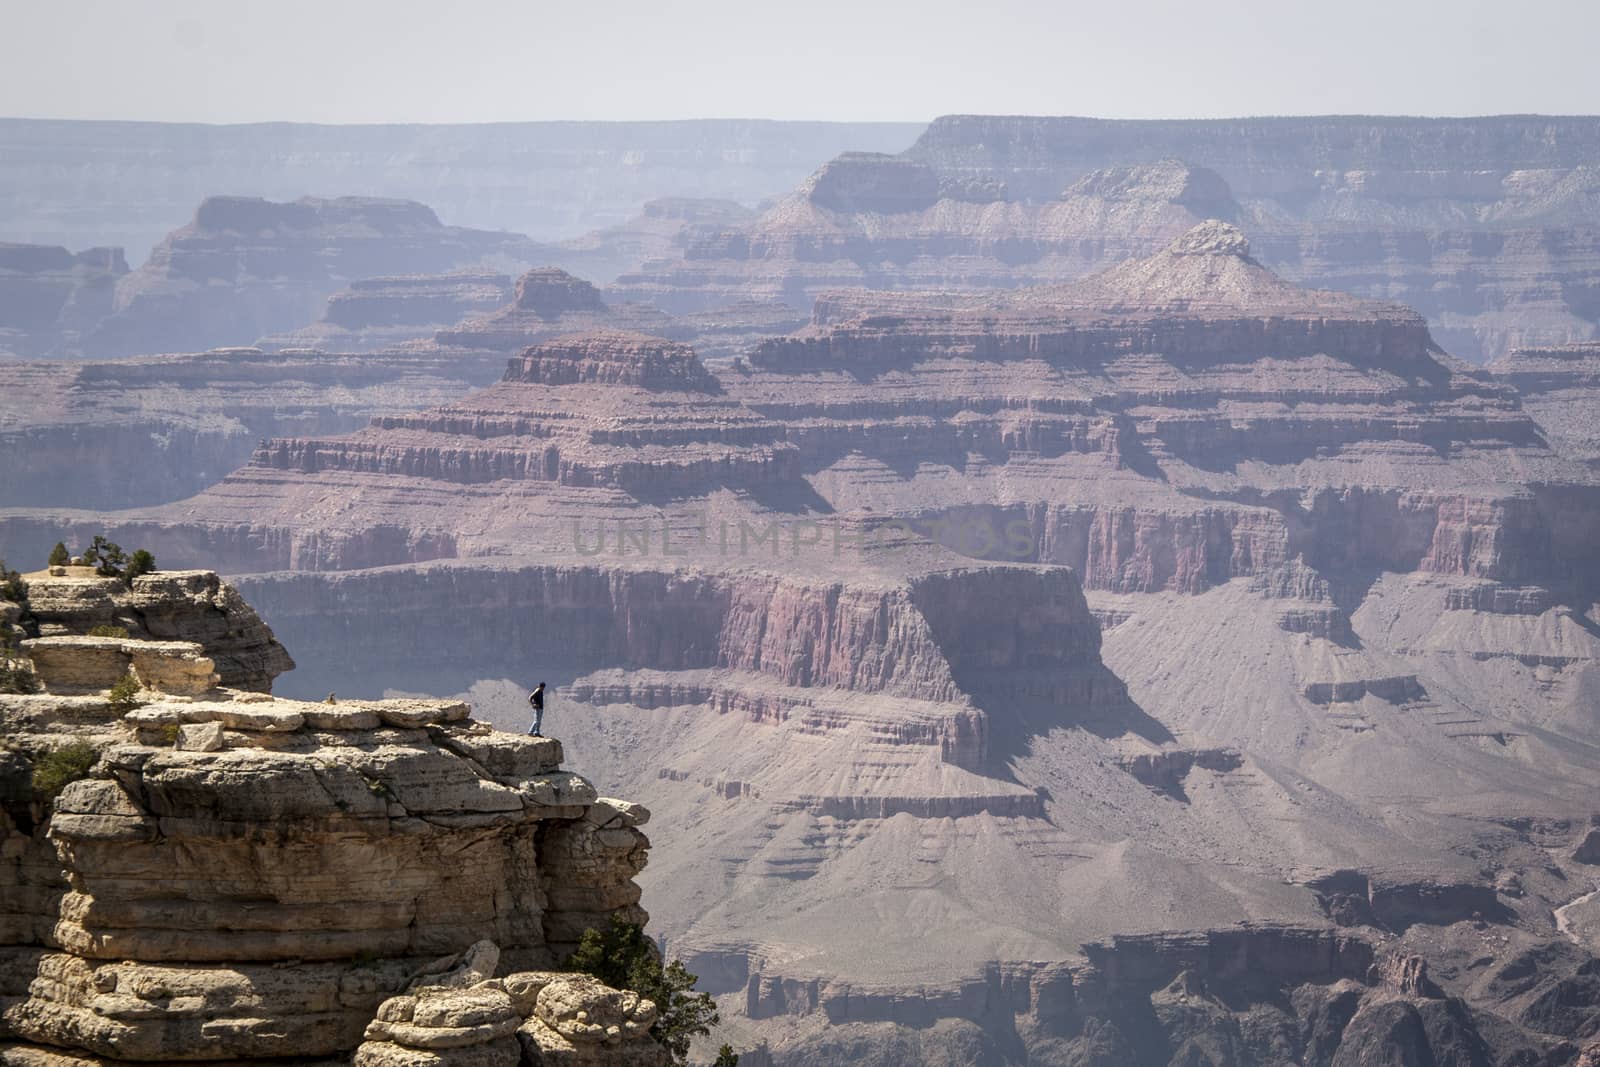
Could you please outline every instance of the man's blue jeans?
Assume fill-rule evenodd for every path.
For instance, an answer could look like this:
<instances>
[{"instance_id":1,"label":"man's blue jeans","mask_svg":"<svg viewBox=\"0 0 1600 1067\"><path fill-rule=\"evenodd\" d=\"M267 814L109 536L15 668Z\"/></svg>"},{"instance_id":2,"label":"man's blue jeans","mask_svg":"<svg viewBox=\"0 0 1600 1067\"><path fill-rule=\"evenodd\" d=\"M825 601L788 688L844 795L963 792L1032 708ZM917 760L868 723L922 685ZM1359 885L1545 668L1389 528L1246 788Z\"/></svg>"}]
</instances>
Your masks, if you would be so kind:
<instances>
[{"instance_id":1,"label":"man's blue jeans","mask_svg":"<svg viewBox=\"0 0 1600 1067\"><path fill-rule=\"evenodd\" d=\"M540 707L533 709L534 718L531 726L528 732L529 736L542 734L542 721L544 709Z\"/></svg>"}]
</instances>

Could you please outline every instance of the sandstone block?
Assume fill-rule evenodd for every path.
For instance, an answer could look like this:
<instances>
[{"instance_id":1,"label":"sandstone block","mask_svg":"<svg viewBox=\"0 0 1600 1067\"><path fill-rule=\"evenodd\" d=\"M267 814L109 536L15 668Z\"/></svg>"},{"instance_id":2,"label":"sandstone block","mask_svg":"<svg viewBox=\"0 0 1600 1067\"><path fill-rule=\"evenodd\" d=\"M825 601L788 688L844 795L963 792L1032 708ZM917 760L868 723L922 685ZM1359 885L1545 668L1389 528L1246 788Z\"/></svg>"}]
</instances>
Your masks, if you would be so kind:
<instances>
[{"instance_id":1,"label":"sandstone block","mask_svg":"<svg viewBox=\"0 0 1600 1067\"><path fill-rule=\"evenodd\" d=\"M432 962L420 970L411 984L411 989L430 991L447 988L466 988L476 986L490 979L499 965L500 951L495 942L483 938L463 951Z\"/></svg>"},{"instance_id":2,"label":"sandstone block","mask_svg":"<svg viewBox=\"0 0 1600 1067\"><path fill-rule=\"evenodd\" d=\"M180 726L175 747L181 751L212 752L221 750L224 746L224 734L223 725L218 722L187 724Z\"/></svg>"},{"instance_id":3,"label":"sandstone block","mask_svg":"<svg viewBox=\"0 0 1600 1067\"><path fill-rule=\"evenodd\" d=\"M33 663L35 671L45 688L51 693L91 692L109 689L127 674L132 658L124 649L123 639L70 636L52 636L23 641L22 647Z\"/></svg>"},{"instance_id":4,"label":"sandstone block","mask_svg":"<svg viewBox=\"0 0 1600 1067\"><path fill-rule=\"evenodd\" d=\"M524 778L556 771L560 766L563 756L560 742L551 738L538 738L502 731L482 733L440 728L435 739L450 750L475 761L496 778Z\"/></svg>"},{"instance_id":5,"label":"sandstone block","mask_svg":"<svg viewBox=\"0 0 1600 1067\"><path fill-rule=\"evenodd\" d=\"M539 993L549 984L562 976L562 972L519 972L506 976L502 981L503 987L512 999L513 1006L519 1015L525 1018L533 1016Z\"/></svg>"},{"instance_id":6,"label":"sandstone block","mask_svg":"<svg viewBox=\"0 0 1600 1067\"><path fill-rule=\"evenodd\" d=\"M534 777L523 781L518 787L518 791L524 799L538 806L553 807L592 804L597 795L593 786L580 776L567 772L555 772Z\"/></svg>"},{"instance_id":7,"label":"sandstone block","mask_svg":"<svg viewBox=\"0 0 1600 1067\"><path fill-rule=\"evenodd\" d=\"M136 727L149 728L158 728L163 726L178 725L188 722L207 722L214 717L209 709L188 708L173 704L158 704L137 708L124 714L123 721Z\"/></svg>"},{"instance_id":8,"label":"sandstone block","mask_svg":"<svg viewBox=\"0 0 1600 1067\"><path fill-rule=\"evenodd\" d=\"M485 987L480 985L454 992L431 992L419 997L411 1020L416 1026L436 1029L473 1027L500 1023L515 1016L510 996L501 990Z\"/></svg>"},{"instance_id":9,"label":"sandstone block","mask_svg":"<svg viewBox=\"0 0 1600 1067\"><path fill-rule=\"evenodd\" d=\"M656 1004L635 992L615 990L589 975L567 974L550 982L539 992L535 1007L535 1018L574 1043L595 1042L615 1042L622 1036L634 1036L648 1032L657 1015Z\"/></svg>"},{"instance_id":10,"label":"sandstone block","mask_svg":"<svg viewBox=\"0 0 1600 1067\"><path fill-rule=\"evenodd\" d=\"M621 827L632 828L648 824L650 811L642 804L614 798L600 797L594 803L584 818L601 828Z\"/></svg>"},{"instance_id":11,"label":"sandstone block","mask_svg":"<svg viewBox=\"0 0 1600 1067\"><path fill-rule=\"evenodd\" d=\"M213 688L219 681L214 662L203 654L203 646L193 642L152 642L130 641L123 646L131 659L131 668L143 687L154 691L180 695L199 695Z\"/></svg>"}]
</instances>

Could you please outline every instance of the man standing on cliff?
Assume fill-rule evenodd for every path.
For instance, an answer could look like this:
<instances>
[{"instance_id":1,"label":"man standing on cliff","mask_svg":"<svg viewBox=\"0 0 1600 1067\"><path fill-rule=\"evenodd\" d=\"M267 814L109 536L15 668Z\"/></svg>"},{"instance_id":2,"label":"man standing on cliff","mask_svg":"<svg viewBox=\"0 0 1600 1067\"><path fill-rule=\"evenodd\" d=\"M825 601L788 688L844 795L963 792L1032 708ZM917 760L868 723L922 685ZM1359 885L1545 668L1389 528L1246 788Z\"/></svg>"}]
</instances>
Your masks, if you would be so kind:
<instances>
[{"instance_id":1,"label":"man standing on cliff","mask_svg":"<svg viewBox=\"0 0 1600 1067\"><path fill-rule=\"evenodd\" d=\"M544 697L545 683L541 681L529 696L529 703L533 710L533 722L528 732L530 736L543 737L541 730L544 707Z\"/></svg>"}]
</instances>

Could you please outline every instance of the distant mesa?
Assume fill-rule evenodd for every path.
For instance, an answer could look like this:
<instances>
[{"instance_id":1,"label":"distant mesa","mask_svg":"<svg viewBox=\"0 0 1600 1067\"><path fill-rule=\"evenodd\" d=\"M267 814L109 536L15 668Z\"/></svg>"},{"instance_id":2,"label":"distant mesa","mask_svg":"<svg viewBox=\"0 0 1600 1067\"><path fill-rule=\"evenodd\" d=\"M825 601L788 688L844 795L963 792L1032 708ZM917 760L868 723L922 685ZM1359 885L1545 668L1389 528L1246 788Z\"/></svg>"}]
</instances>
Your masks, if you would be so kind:
<instances>
[{"instance_id":1,"label":"distant mesa","mask_svg":"<svg viewBox=\"0 0 1600 1067\"><path fill-rule=\"evenodd\" d=\"M192 225L194 232L248 236L288 230L329 230L341 227L358 227L382 234L396 234L443 227L431 208L414 201L371 197L304 198L291 202L275 202L257 197L213 196L204 200L197 209Z\"/></svg>"}]
</instances>

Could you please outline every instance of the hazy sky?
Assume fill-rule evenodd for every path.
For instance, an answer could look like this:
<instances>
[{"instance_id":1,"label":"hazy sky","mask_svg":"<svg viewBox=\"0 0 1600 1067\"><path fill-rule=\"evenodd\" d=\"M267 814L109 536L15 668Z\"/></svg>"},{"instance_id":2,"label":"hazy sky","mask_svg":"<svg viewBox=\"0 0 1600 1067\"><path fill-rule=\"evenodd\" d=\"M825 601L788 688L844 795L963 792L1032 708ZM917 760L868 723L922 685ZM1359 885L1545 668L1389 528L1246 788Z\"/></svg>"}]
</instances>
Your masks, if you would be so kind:
<instances>
[{"instance_id":1,"label":"hazy sky","mask_svg":"<svg viewBox=\"0 0 1600 1067\"><path fill-rule=\"evenodd\" d=\"M337 122L730 117L923 120L949 112L1064 114L1134 117L1312 113L1463 114L1521 112L1600 113L1600 74L1593 55L1600 32L1600 0L1095 0L885 1L865 0L614 0L610 2L433 0L0 0L0 115L235 122L273 120Z\"/></svg>"}]
</instances>

